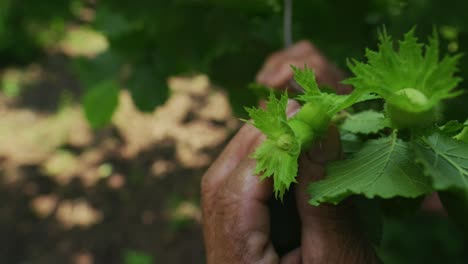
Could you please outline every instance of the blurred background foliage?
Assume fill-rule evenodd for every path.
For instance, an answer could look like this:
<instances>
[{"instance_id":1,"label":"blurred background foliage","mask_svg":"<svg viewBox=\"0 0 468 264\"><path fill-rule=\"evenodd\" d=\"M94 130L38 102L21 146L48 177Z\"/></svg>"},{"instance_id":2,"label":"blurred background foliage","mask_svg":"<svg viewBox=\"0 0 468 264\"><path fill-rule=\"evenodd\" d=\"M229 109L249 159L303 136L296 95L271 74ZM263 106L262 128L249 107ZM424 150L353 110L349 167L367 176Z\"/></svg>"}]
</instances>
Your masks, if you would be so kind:
<instances>
[{"instance_id":1,"label":"blurred background foliage","mask_svg":"<svg viewBox=\"0 0 468 264\"><path fill-rule=\"evenodd\" d=\"M137 107L143 111L152 111L167 100L170 94L167 83L168 76L179 75L192 76L202 73L210 77L211 81L226 91L234 111L239 116L243 115L243 106L256 104L256 97L246 86L253 81L265 58L273 52L282 48L282 0L167 0L163 1L143 0L135 2L124 0L100 1L94 0L50 0L46 1L0 0L0 67L2 71L1 91L8 96L14 97L26 92L25 73L10 69L24 68L31 64L51 55L65 58L65 67L78 77L81 86L63 91L60 101L76 100L82 102L87 119L93 127L100 128L109 123L119 103L118 97L121 89L127 89ZM375 48L378 28L385 25L389 33L397 39L415 25L418 33L424 40L436 26L441 36L443 53L466 52L468 45L468 0L364 0L358 1L336 0L294 0L293 35L295 40L309 39L333 62L346 70L346 58L362 58L365 47ZM451 263L466 263L467 243L444 218L426 216L412 219L407 222L389 222L389 232L384 241L388 251L381 253L392 263L440 263L447 259ZM464 104L468 98L466 92L462 97L449 101L446 108L447 117L463 120L468 114L468 108ZM148 258L130 250L124 263L149 263ZM465 55L460 62L460 76L468 80L468 59ZM44 86L40 93L50 93ZM466 81L460 85L466 88ZM55 110L60 110L60 103Z\"/></svg>"},{"instance_id":2,"label":"blurred background foliage","mask_svg":"<svg viewBox=\"0 0 468 264\"><path fill-rule=\"evenodd\" d=\"M109 122L116 105L115 96L119 87L128 88L135 103L141 110L150 111L167 100L168 95L166 80L169 75L204 73L228 91L232 105L237 114L242 115L242 106L254 104L254 96L245 86L254 80L255 74L268 54L282 47L282 4L280 0L257 0L247 1L219 0L199 1L195 0L141 1L137 4L127 1L50 0L46 2L2 0L0 4L0 48L1 64L5 65L25 63L43 55L51 46L64 39L70 24L98 32L104 36L108 46L95 56L77 56L71 62L85 89L84 98L87 116L96 128ZM468 40L468 19L463 11L468 5L464 0L441 1L431 0L408 0L318 1L294 0L293 38L311 40L334 62L345 69L346 58L361 58L365 47L375 47L377 29L384 24L395 39L416 24L419 34L425 38L436 25L444 40L444 47L447 52L455 52L466 45ZM464 58L460 64L464 76L468 59ZM466 115L456 110L450 112L459 119ZM74 40L79 42L79 34Z\"/></svg>"}]
</instances>

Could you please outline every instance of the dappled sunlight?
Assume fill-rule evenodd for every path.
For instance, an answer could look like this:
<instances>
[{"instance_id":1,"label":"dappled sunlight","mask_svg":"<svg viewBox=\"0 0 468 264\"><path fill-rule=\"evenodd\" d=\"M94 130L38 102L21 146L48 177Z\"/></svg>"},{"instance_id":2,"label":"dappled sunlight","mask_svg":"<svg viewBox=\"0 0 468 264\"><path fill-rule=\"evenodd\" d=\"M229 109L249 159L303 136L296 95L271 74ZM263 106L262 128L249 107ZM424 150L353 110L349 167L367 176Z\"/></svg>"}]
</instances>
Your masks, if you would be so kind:
<instances>
[{"instance_id":1,"label":"dappled sunlight","mask_svg":"<svg viewBox=\"0 0 468 264\"><path fill-rule=\"evenodd\" d=\"M58 198L56 195L52 194L50 195L43 195L35 197L31 202L30 205L35 214L40 218L44 219L52 214L56 208L58 203Z\"/></svg>"},{"instance_id":2,"label":"dappled sunlight","mask_svg":"<svg viewBox=\"0 0 468 264\"><path fill-rule=\"evenodd\" d=\"M31 64L23 69L10 67L10 68L3 69L0 75L1 82L0 83L0 89L7 97L12 98L19 95L24 88L40 80L43 73L42 67L36 64Z\"/></svg>"},{"instance_id":3,"label":"dappled sunlight","mask_svg":"<svg viewBox=\"0 0 468 264\"><path fill-rule=\"evenodd\" d=\"M206 96L212 90L210 86L211 86L209 79L206 75L200 75L190 78L172 77L168 79L169 86L171 90L176 93L189 94L197 96Z\"/></svg>"},{"instance_id":4,"label":"dappled sunlight","mask_svg":"<svg viewBox=\"0 0 468 264\"><path fill-rule=\"evenodd\" d=\"M203 120L227 121L227 127L233 129L238 125L238 120L233 117L232 111L229 103L226 94L220 91L213 91L207 95L206 99L206 103L202 106L198 114L198 116Z\"/></svg>"},{"instance_id":5,"label":"dappled sunlight","mask_svg":"<svg viewBox=\"0 0 468 264\"><path fill-rule=\"evenodd\" d=\"M55 180L56 180L61 184L68 184L73 176L74 177L78 170L81 170L79 162L77 157L71 153L66 151L58 151L53 154L50 158L46 160L42 167L45 174L53 176Z\"/></svg>"},{"instance_id":6,"label":"dappled sunlight","mask_svg":"<svg viewBox=\"0 0 468 264\"><path fill-rule=\"evenodd\" d=\"M179 203L177 207L173 209L170 213L170 217L172 221L191 220L201 224L202 218L201 208L192 202L188 201L184 201Z\"/></svg>"},{"instance_id":7,"label":"dappled sunlight","mask_svg":"<svg viewBox=\"0 0 468 264\"><path fill-rule=\"evenodd\" d=\"M176 165L173 161L165 160L156 160L153 164L151 168L151 171L154 176L158 178L164 178L167 174L171 173L176 169Z\"/></svg>"},{"instance_id":8,"label":"dappled sunlight","mask_svg":"<svg viewBox=\"0 0 468 264\"><path fill-rule=\"evenodd\" d=\"M100 149L91 149L78 156L66 151L57 151L48 159L43 163L42 168L44 173L52 177L58 183L62 185L68 184L75 177L80 179L85 186L93 186L99 179L108 177L112 172L112 166L106 163L102 163L105 158L105 153Z\"/></svg>"},{"instance_id":9,"label":"dappled sunlight","mask_svg":"<svg viewBox=\"0 0 468 264\"><path fill-rule=\"evenodd\" d=\"M27 110L20 109L16 110L5 110L0 119L0 144L3 148L0 148L0 157L5 157L10 163L18 165L27 165L38 164L44 161L60 146L67 142L70 134L76 130L78 131L84 128L79 128L74 125L83 126L83 117L79 109L67 108L52 116L46 116Z\"/></svg>"},{"instance_id":10,"label":"dappled sunlight","mask_svg":"<svg viewBox=\"0 0 468 264\"><path fill-rule=\"evenodd\" d=\"M135 108L128 93L124 92L121 95L121 102L118 110L113 119L115 124L120 130L125 141L125 145L122 154L126 157L130 158L147 149L153 144L158 144L159 142L174 141L176 146L176 157L185 167L194 168L206 166L211 160L211 156L203 152L207 149L214 148L224 142L232 129L238 125L238 121L234 118L225 94L212 88L206 76L201 75L190 78L173 77L168 81L173 93L166 103L160 107L152 114L142 114ZM212 122L223 122L227 125L219 126Z\"/></svg>"},{"instance_id":11,"label":"dappled sunlight","mask_svg":"<svg viewBox=\"0 0 468 264\"><path fill-rule=\"evenodd\" d=\"M74 27L68 30L65 35L63 39L58 43L58 48L65 54L71 57L75 57L82 56L92 58L108 49L109 45L108 41L105 36L98 32L89 28L81 26L82 27Z\"/></svg>"},{"instance_id":12,"label":"dappled sunlight","mask_svg":"<svg viewBox=\"0 0 468 264\"><path fill-rule=\"evenodd\" d=\"M178 232L202 222L200 205L186 199L195 195L199 185L199 172L194 173L193 169L202 169L210 164L219 150L240 122L233 116L225 93L212 87L207 76L200 75L192 77L170 77L171 95L165 104L158 107L151 113L141 113L134 105L128 91L121 91L119 106L108 128L97 131L91 129L80 106L65 100L56 113L39 112L16 104L16 97L8 97L0 93L0 179L1 185L19 188L20 194L25 197L30 211L35 217L37 225L51 225L57 234L68 236L68 232L82 232L120 221L136 214L138 224L150 228L155 228L164 234L164 240L176 239ZM180 201L165 209L167 192L178 193L167 187L167 183L183 181L189 191ZM70 263L94 263L95 257L87 251L75 251L69 258ZM15 83L22 86L24 75L13 73ZM62 240L59 248L67 246L67 251L72 251L70 241ZM116 207L105 202L109 194L116 199ZM149 202L138 201L140 195ZM160 223L165 223L169 229L162 228ZM153 187L146 188L146 183Z\"/></svg>"},{"instance_id":13,"label":"dappled sunlight","mask_svg":"<svg viewBox=\"0 0 468 264\"><path fill-rule=\"evenodd\" d=\"M87 228L95 224L99 223L102 219L103 215L100 211L95 209L88 204L85 200L81 199L75 200L64 200L60 202L57 209L56 218L63 226L63 227L68 229L75 227Z\"/></svg>"},{"instance_id":14,"label":"dappled sunlight","mask_svg":"<svg viewBox=\"0 0 468 264\"><path fill-rule=\"evenodd\" d=\"M75 227L87 228L100 222L104 215L98 210L89 205L89 203L82 199L72 200L64 200L60 201L58 196L54 194L44 195L38 196L31 200L30 206L33 211L39 218L44 219L54 214L57 220L64 228L69 229Z\"/></svg>"},{"instance_id":15,"label":"dappled sunlight","mask_svg":"<svg viewBox=\"0 0 468 264\"><path fill-rule=\"evenodd\" d=\"M112 189L121 189L125 184L125 177L122 175L117 173L110 176L107 181L107 186Z\"/></svg>"},{"instance_id":16,"label":"dappled sunlight","mask_svg":"<svg viewBox=\"0 0 468 264\"><path fill-rule=\"evenodd\" d=\"M79 252L81 253L76 253L72 258L72 264L93 264L95 263L93 255L89 252Z\"/></svg>"},{"instance_id":17,"label":"dappled sunlight","mask_svg":"<svg viewBox=\"0 0 468 264\"><path fill-rule=\"evenodd\" d=\"M190 78L172 77L169 82L173 90L173 94L165 104L159 107L152 113L142 113L135 108L128 92L121 92L119 107L113 118L113 123L123 140L123 144L112 137L105 137L96 142L96 136L90 128L79 107L65 106L56 115L44 115L25 109L5 108L1 110L0 129L0 156L8 162L10 169L27 165L39 165L43 173L50 176L59 184L66 185L74 178L79 178L85 186L92 186L101 179L112 175L112 164L104 165L107 153L119 153L123 159L131 159L157 145L170 143L175 145L175 156L173 161L156 160L152 166L152 174L159 178L174 171L175 161L188 168L198 168L209 165L213 157L206 151L217 147L225 141L233 129L237 127L238 122L233 116L225 94L212 88L207 77L201 75ZM79 153L59 148L66 145L76 148L86 148ZM98 143L95 149L88 146Z\"/></svg>"}]
</instances>

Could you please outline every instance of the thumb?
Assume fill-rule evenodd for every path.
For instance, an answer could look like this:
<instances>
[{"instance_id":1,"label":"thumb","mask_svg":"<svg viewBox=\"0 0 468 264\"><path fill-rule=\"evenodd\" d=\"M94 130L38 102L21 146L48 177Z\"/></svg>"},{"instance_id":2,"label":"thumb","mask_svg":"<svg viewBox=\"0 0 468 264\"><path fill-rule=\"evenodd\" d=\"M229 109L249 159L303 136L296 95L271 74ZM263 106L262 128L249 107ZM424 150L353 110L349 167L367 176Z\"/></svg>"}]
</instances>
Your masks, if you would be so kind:
<instances>
[{"instance_id":1,"label":"thumb","mask_svg":"<svg viewBox=\"0 0 468 264\"><path fill-rule=\"evenodd\" d=\"M309 196L307 190L308 185L324 178L325 174L324 164L329 161L338 160L341 156L341 145L338 131L335 126L330 126L324 138L308 151L302 154L299 160L298 183L296 194L297 205L303 224L310 224L305 218L310 217L317 217L330 211L336 211L336 206L326 206L328 205L317 207L308 204Z\"/></svg>"},{"instance_id":2,"label":"thumb","mask_svg":"<svg viewBox=\"0 0 468 264\"><path fill-rule=\"evenodd\" d=\"M315 147L301 156L299 162L298 185L296 191L296 196L297 206L301 222L301 247L304 263L333 263L331 262L322 262L326 260L331 261L336 259L337 250L353 242L354 236L353 232L352 210L349 204L345 202L336 206L324 204L317 207L309 204L308 201L310 197L307 191L308 185L323 178L325 174L324 163L331 160L339 159L341 153L341 149L338 132L335 127L331 127L322 141L318 143Z\"/></svg>"},{"instance_id":3,"label":"thumb","mask_svg":"<svg viewBox=\"0 0 468 264\"><path fill-rule=\"evenodd\" d=\"M301 253L303 263L380 263L373 250L369 242L364 239L353 217L353 209L351 204L347 200L336 206L324 204L317 207L308 204L309 195L307 193L307 186L323 178L325 174L324 163L333 160L339 159L341 155L341 148L339 138L339 133L335 127L330 127L328 132L323 140L318 143L316 147L302 155L299 162L298 184L296 194L297 205L301 222Z\"/></svg>"}]
</instances>

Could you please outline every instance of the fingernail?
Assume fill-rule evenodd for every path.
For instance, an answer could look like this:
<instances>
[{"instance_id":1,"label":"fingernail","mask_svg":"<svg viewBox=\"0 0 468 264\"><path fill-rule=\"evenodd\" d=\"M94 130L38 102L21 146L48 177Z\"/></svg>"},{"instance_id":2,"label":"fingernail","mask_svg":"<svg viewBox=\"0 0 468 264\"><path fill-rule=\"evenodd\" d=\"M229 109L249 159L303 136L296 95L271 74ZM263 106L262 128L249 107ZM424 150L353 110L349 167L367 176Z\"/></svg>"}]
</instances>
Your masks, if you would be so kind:
<instances>
[{"instance_id":1,"label":"fingernail","mask_svg":"<svg viewBox=\"0 0 468 264\"><path fill-rule=\"evenodd\" d=\"M289 99L288 102L287 108L286 112L288 117L289 118L293 116L298 112L300 108L300 104L296 101L292 99Z\"/></svg>"}]
</instances>

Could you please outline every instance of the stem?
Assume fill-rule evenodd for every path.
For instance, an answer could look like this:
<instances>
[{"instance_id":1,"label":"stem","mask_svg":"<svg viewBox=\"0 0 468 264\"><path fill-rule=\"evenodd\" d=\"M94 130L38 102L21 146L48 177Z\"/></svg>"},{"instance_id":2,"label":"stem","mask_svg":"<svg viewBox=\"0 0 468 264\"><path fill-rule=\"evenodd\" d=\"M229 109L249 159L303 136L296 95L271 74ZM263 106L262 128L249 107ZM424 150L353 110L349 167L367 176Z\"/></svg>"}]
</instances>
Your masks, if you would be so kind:
<instances>
[{"instance_id":1,"label":"stem","mask_svg":"<svg viewBox=\"0 0 468 264\"><path fill-rule=\"evenodd\" d=\"M283 35L284 45L286 48L292 45L293 42L292 37L292 0L284 0L284 7L283 28Z\"/></svg>"},{"instance_id":2,"label":"stem","mask_svg":"<svg viewBox=\"0 0 468 264\"><path fill-rule=\"evenodd\" d=\"M298 140L303 150L304 149L309 149L313 142L326 131L331 120L332 119L328 115L324 110L321 104L315 102L313 103L307 103L297 112L295 116L288 120L288 125L290 126Z\"/></svg>"},{"instance_id":3,"label":"stem","mask_svg":"<svg viewBox=\"0 0 468 264\"><path fill-rule=\"evenodd\" d=\"M284 6L283 27L283 37L284 47L287 48L291 46L292 46L293 42L292 31L292 18L293 14L292 1L294 0L284 0ZM293 79L291 79L288 83L290 89L294 91L299 93L303 93L303 88Z\"/></svg>"}]
</instances>

